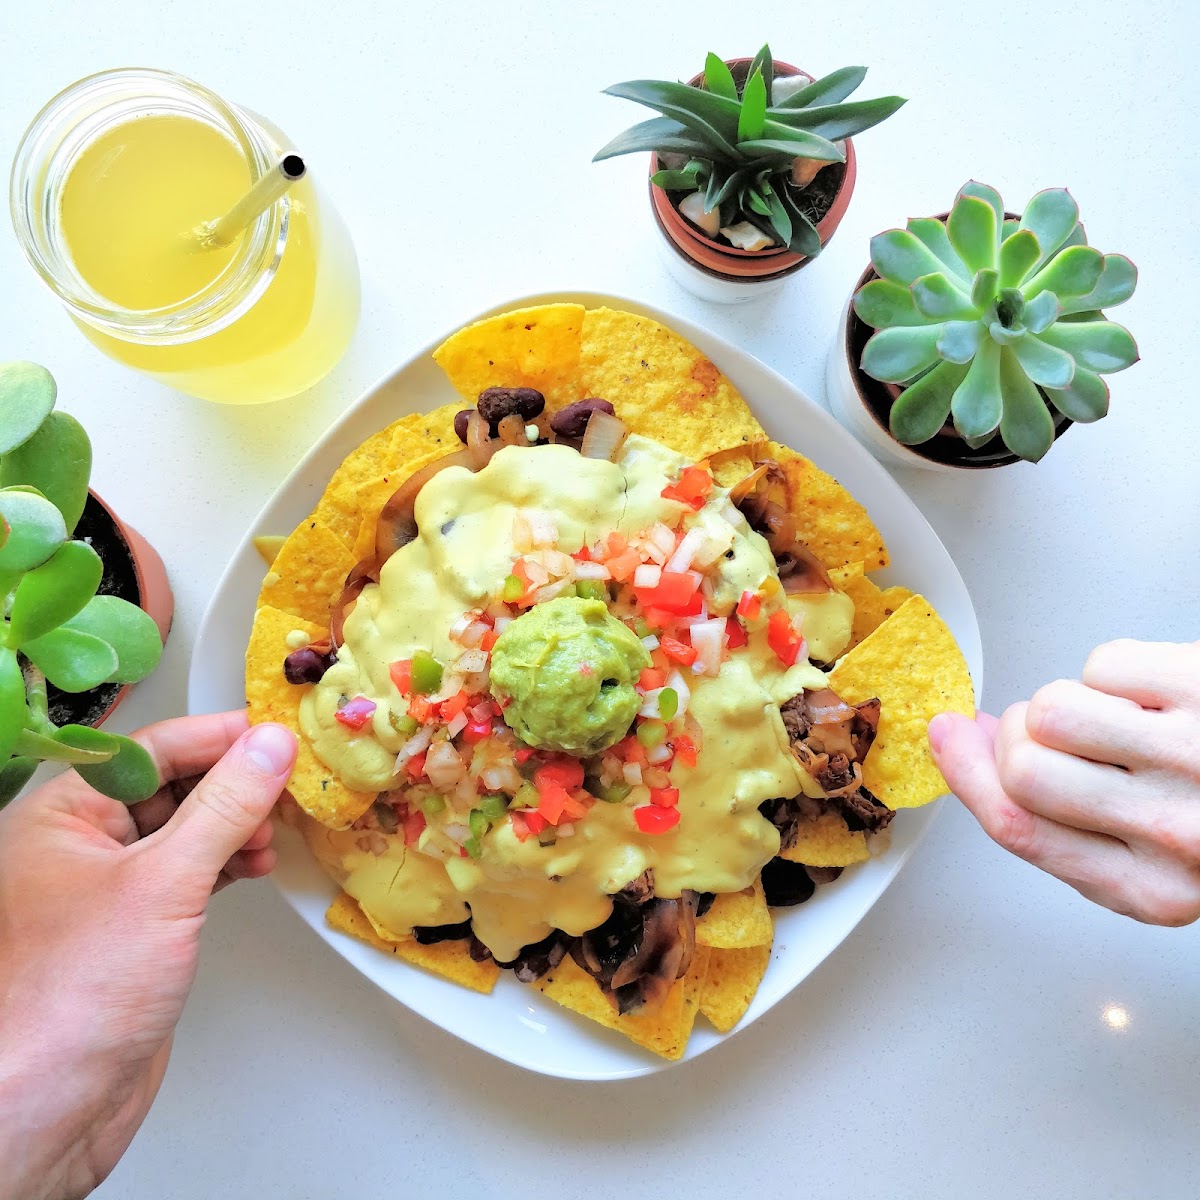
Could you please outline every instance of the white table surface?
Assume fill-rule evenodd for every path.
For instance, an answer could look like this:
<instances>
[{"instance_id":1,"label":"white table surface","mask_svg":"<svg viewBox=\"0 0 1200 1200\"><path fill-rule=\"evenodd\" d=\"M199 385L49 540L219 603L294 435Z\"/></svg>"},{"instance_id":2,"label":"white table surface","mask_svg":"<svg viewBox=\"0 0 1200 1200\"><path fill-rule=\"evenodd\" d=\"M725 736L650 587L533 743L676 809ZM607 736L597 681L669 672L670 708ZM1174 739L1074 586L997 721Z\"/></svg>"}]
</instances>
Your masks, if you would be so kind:
<instances>
[{"instance_id":1,"label":"white table surface","mask_svg":"<svg viewBox=\"0 0 1200 1200\"><path fill-rule=\"evenodd\" d=\"M303 149L351 226L363 265L364 317L349 354L328 380L298 401L236 410L183 398L106 361L77 334L25 265L7 228L0 232L2 357L33 357L54 369L63 406L86 420L97 450L96 487L163 552L176 587L177 623L161 668L118 713L118 730L182 710L194 631L231 548L293 462L353 397L418 346L503 298L564 286L626 293L711 326L823 399L823 360L844 297L866 260L868 236L907 217L944 209L968 176L994 183L1016 209L1039 187L1069 185L1095 245L1129 254L1142 270L1138 295L1122 310L1145 360L1115 382L1112 416L1066 437L1043 464L962 477L898 473L959 564L978 609L987 662L986 703L995 712L1054 677L1076 675L1090 647L1115 635L1195 639L1200 537L1200 408L1194 380L1195 193L1200 189L1194 60L1198 29L1189 1L948 5L927 0L825 3L460 3L123 0L122 4L43 0L11 12L0 92L0 159L8 160L27 121L56 89L89 72L121 64L170 66L277 120ZM199 976L164 1088L143 1130L101 1194L107 1197L646 1196L1193 1197L1200 1186L1200 930L1151 930L1103 911L995 848L953 803L900 879L831 960L756 1026L691 1065L625 1084L585 1085L545 1080L486 1057L403 1012L315 940L266 883L240 886L214 903ZM859 188L827 253L774 297L736 308L705 305L677 288L658 262L640 157L591 165L592 152L641 113L598 92L619 79L688 76L708 51L751 55L766 34L779 56L820 73L853 61L872 65L864 95L899 92L912 100L891 122L859 139ZM1113 1004L1128 1014L1119 1030L1101 1016Z\"/></svg>"}]
</instances>

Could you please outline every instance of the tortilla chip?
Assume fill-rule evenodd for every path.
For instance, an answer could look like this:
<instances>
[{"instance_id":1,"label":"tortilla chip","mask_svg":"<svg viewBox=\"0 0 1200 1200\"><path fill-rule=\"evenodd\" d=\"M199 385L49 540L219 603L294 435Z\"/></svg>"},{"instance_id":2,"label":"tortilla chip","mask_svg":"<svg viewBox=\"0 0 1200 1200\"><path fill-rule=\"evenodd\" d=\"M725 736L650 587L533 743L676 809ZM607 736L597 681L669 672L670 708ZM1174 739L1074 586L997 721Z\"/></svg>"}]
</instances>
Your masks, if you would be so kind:
<instances>
[{"instance_id":1,"label":"tortilla chip","mask_svg":"<svg viewBox=\"0 0 1200 1200\"><path fill-rule=\"evenodd\" d=\"M300 524L286 541L270 567L259 595L258 607L267 606L303 618L320 626L328 626L331 605L343 588L344 582L355 560L343 542L318 520L311 517Z\"/></svg>"},{"instance_id":2,"label":"tortilla chip","mask_svg":"<svg viewBox=\"0 0 1200 1200\"><path fill-rule=\"evenodd\" d=\"M773 921L765 900L761 879L756 879L753 885L743 891L717 895L709 911L696 922L696 938L698 944L720 949L770 945L773 935Z\"/></svg>"},{"instance_id":3,"label":"tortilla chip","mask_svg":"<svg viewBox=\"0 0 1200 1200\"><path fill-rule=\"evenodd\" d=\"M944 794L949 789L933 761L926 736L928 721L940 711L955 711L974 716L973 689L967 666L950 630L922 596L913 596L837 664L830 677L830 685L847 703L858 704L877 696L883 706L876 739L863 765L864 785L891 809L921 806Z\"/></svg>"},{"instance_id":4,"label":"tortilla chip","mask_svg":"<svg viewBox=\"0 0 1200 1200\"><path fill-rule=\"evenodd\" d=\"M283 545L287 540L287 535L257 535L252 539L254 547L268 567L273 563Z\"/></svg>"},{"instance_id":5,"label":"tortilla chip","mask_svg":"<svg viewBox=\"0 0 1200 1200\"><path fill-rule=\"evenodd\" d=\"M428 945L420 945L414 941L396 941L382 938L355 900L343 890L333 902L326 913L326 920L332 928L355 937L377 948L469 989L486 994L493 990L499 969L493 961L477 962L471 959L464 941L449 941Z\"/></svg>"},{"instance_id":6,"label":"tortilla chip","mask_svg":"<svg viewBox=\"0 0 1200 1200\"><path fill-rule=\"evenodd\" d=\"M850 831L842 816L835 812L827 812L810 821L801 823L796 843L788 850L780 852L780 857L788 861L816 867L840 867L866 861L870 856L864 831Z\"/></svg>"},{"instance_id":7,"label":"tortilla chip","mask_svg":"<svg viewBox=\"0 0 1200 1200\"><path fill-rule=\"evenodd\" d=\"M437 446L413 456L388 474L362 483L358 488L352 502L360 513L359 528L353 547L353 561L357 562L374 554L378 518L381 511L393 494L413 475L431 463L446 456L450 452L447 447ZM414 437L410 432L401 430L407 437Z\"/></svg>"},{"instance_id":8,"label":"tortilla chip","mask_svg":"<svg viewBox=\"0 0 1200 1200\"><path fill-rule=\"evenodd\" d=\"M748 447L737 446L719 452L709 457L709 466L717 484L724 488L731 489L754 470L754 462Z\"/></svg>"},{"instance_id":9,"label":"tortilla chip","mask_svg":"<svg viewBox=\"0 0 1200 1200\"><path fill-rule=\"evenodd\" d=\"M282 662L290 650L286 638L294 631L301 631L314 641L326 634L327 627L265 605L256 614L246 654L246 691L250 723L278 722L289 728L300 737L297 758L287 789L299 805L314 818L332 828L346 828L365 812L374 800L374 793L351 792L317 757L300 733L298 709L306 688L288 683L283 675Z\"/></svg>"},{"instance_id":10,"label":"tortilla chip","mask_svg":"<svg viewBox=\"0 0 1200 1200\"><path fill-rule=\"evenodd\" d=\"M583 320L583 341L580 361L581 395L605 398L613 404L620 419L634 432L661 441L695 462L721 449L762 440L766 434L740 395L714 364L684 338L649 318L602 307L588 310Z\"/></svg>"},{"instance_id":11,"label":"tortilla chip","mask_svg":"<svg viewBox=\"0 0 1200 1200\"><path fill-rule=\"evenodd\" d=\"M745 1015L764 976L770 959L771 946L765 945L736 949L711 949L706 977L700 996L699 1007L701 1012L718 1031L725 1033L732 1029Z\"/></svg>"},{"instance_id":12,"label":"tortilla chip","mask_svg":"<svg viewBox=\"0 0 1200 1200\"><path fill-rule=\"evenodd\" d=\"M547 304L500 314L475 323L455 333L434 351L433 356L464 400L474 406L481 391L492 386L531 387L541 392L552 409L579 398L579 369L584 307L574 304Z\"/></svg>"},{"instance_id":13,"label":"tortilla chip","mask_svg":"<svg viewBox=\"0 0 1200 1200\"><path fill-rule=\"evenodd\" d=\"M871 580L863 575L863 564L858 563L830 572L831 578L837 587L851 598L855 607L851 640L847 647L847 651L860 643L914 594L906 588L897 586L881 589Z\"/></svg>"},{"instance_id":14,"label":"tortilla chip","mask_svg":"<svg viewBox=\"0 0 1200 1200\"><path fill-rule=\"evenodd\" d=\"M556 1003L597 1023L621 1033L639 1045L667 1059L679 1059L683 1054L698 1010L699 996L708 968L709 952L707 947L697 945L688 973L673 985L662 1005L653 1011L641 1011L620 1016L604 996L595 980L568 955L554 968L531 986Z\"/></svg>"},{"instance_id":15,"label":"tortilla chip","mask_svg":"<svg viewBox=\"0 0 1200 1200\"><path fill-rule=\"evenodd\" d=\"M454 431L454 417L464 406L459 403L449 403L427 413L418 412L402 418L394 424L393 428L397 430L397 442L399 438L399 431L404 430L419 437L423 442L448 451L456 451L462 449L463 444Z\"/></svg>"}]
</instances>

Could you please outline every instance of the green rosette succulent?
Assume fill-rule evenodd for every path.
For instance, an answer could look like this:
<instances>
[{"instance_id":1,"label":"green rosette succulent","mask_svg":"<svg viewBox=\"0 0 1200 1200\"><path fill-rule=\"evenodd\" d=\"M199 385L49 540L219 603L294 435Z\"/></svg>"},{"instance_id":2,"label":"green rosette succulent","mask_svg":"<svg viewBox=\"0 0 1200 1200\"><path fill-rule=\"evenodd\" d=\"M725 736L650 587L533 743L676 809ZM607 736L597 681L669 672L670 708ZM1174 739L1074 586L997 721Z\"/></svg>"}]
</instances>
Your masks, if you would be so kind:
<instances>
[{"instance_id":1,"label":"green rosette succulent","mask_svg":"<svg viewBox=\"0 0 1200 1200\"><path fill-rule=\"evenodd\" d=\"M86 504L92 456L89 437L76 419L55 409L56 385L46 368L27 362L0 363L0 705L0 808L17 794L43 759L71 764L98 791L128 804L145 799L158 789L157 770L148 753L132 739L81 725L54 726L48 715L47 681L66 693L84 693L106 682L132 683L148 675L159 662L163 646L155 623L143 610L118 597L97 594L103 571L102 560L89 543L70 537Z\"/></svg>"},{"instance_id":2,"label":"green rosette succulent","mask_svg":"<svg viewBox=\"0 0 1200 1200\"><path fill-rule=\"evenodd\" d=\"M960 190L947 220L920 218L871 239L871 262L878 277L857 291L852 305L859 318L877 331L865 345L860 366L877 381L904 385L890 412L890 432L901 444L916 445L931 439L949 421L968 445L977 449L998 434L1012 453L1032 463L1041 459L1054 441L1052 407L1074 422L1093 422L1108 414L1109 388L1102 375L1126 369L1139 359L1130 331L1106 318L1102 310L1128 300L1135 290L1138 272L1128 257L1102 253L1088 245L1075 201L1064 188L1041 191L1031 199L1020 219L1007 218L1001 197L992 187L972 181Z\"/></svg>"},{"instance_id":3,"label":"green rosette succulent","mask_svg":"<svg viewBox=\"0 0 1200 1200\"><path fill-rule=\"evenodd\" d=\"M630 153L653 151L669 166L655 173L651 181L665 189L698 195L699 202L684 214L704 228L708 214L719 214L704 232L748 222L768 241L813 258L820 252L822 241L799 199L824 164L846 161L839 143L880 123L906 102L897 96L844 103L864 79L866 67L844 67L810 83L803 77L776 77L771 49L764 45L750 64L744 84L739 87L728 65L714 53L707 54L703 88L676 81L638 80L612 85L604 93L636 102L662 114L627 129L595 154L593 162Z\"/></svg>"}]
</instances>

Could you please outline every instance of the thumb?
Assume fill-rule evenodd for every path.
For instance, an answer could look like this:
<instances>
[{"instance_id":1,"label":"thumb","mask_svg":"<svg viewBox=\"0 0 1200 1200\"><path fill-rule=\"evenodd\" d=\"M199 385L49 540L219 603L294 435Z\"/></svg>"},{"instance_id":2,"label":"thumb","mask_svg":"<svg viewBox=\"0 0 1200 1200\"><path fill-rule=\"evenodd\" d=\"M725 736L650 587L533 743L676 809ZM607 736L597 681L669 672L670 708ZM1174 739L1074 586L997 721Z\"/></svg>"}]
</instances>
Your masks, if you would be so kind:
<instances>
[{"instance_id":1,"label":"thumb","mask_svg":"<svg viewBox=\"0 0 1200 1200\"><path fill-rule=\"evenodd\" d=\"M995 760L994 739L997 721L987 713L979 712L974 720L958 713L945 712L937 715L929 722L928 737L934 759L946 780L949 789L978 817L982 808L1002 793Z\"/></svg>"},{"instance_id":2,"label":"thumb","mask_svg":"<svg viewBox=\"0 0 1200 1200\"><path fill-rule=\"evenodd\" d=\"M238 739L189 794L163 830L164 840L163 851L178 860L180 873L202 876L206 890L211 887L225 864L265 820L284 788L297 754L297 740L289 729L277 724L257 724Z\"/></svg>"}]
</instances>

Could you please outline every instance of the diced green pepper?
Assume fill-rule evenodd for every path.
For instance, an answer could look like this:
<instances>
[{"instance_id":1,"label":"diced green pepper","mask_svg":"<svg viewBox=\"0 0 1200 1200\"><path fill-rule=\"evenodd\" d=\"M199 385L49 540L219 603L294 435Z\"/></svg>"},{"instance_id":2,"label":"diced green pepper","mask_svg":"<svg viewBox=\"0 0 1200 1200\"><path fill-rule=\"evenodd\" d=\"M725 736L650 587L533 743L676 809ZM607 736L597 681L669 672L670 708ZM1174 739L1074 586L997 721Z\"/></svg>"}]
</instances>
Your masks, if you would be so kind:
<instances>
[{"instance_id":1,"label":"diced green pepper","mask_svg":"<svg viewBox=\"0 0 1200 1200\"><path fill-rule=\"evenodd\" d=\"M441 687L443 676L443 667L428 651L418 650L412 655L411 684L413 692L417 694L428 694L436 692Z\"/></svg>"},{"instance_id":2,"label":"diced green pepper","mask_svg":"<svg viewBox=\"0 0 1200 1200\"><path fill-rule=\"evenodd\" d=\"M662 743L666 734L666 725L660 720L644 720L638 725L636 737L640 744L649 749Z\"/></svg>"},{"instance_id":3,"label":"diced green pepper","mask_svg":"<svg viewBox=\"0 0 1200 1200\"><path fill-rule=\"evenodd\" d=\"M525 592L525 584L518 576L511 574L505 578L502 589L502 600L507 603L514 603L520 600Z\"/></svg>"},{"instance_id":4,"label":"diced green pepper","mask_svg":"<svg viewBox=\"0 0 1200 1200\"><path fill-rule=\"evenodd\" d=\"M575 585L577 596L584 599L601 601L607 603L609 599L608 590L602 582L597 580L579 580Z\"/></svg>"},{"instance_id":5,"label":"diced green pepper","mask_svg":"<svg viewBox=\"0 0 1200 1200\"><path fill-rule=\"evenodd\" d=\"M445 799L439 795L432 795L421 801L421 809L428 816L432 816L444 811L446 804Z\"/></svg>"},{"instance_id":6,"label":"diced green pepper","mask_svg":"<svg viewBox=\"0 0 1200 1200\"><path fill-rule=\"evenodd\" d=\"M504 795L496 794L491 794L484 797L480 805L480 811L491 821L497 821L507 810L508 806L507 799Z\"/></svg>"},{"instance_id":7,"label":"diced green pepper","mask_svg":"<svg viewBox=\"0 0 1200 1200\"><path fill-rule=\"evenodd\" d=\"M409 737L416 733L419 727L419 722L407 714L401 714L389 710L389 721L393 729L402 736Z\"/></svg>"},{"instance_id":8,"label":"diced green pepper","mask_svg":"<svg viewBox=\"0 0 1200 1200\"><path fill-rule=\"evenodd\" d=\"M537 834L539 842L542 846L550 846L555 844L557 840L557 832L553 826L547 826Z\"/></svg>"},{"instance_id":9,"label":"diced green pepper","mask_svg":"<svg viewBox=\"0 0 1200 1200\"><path fill-rule=\"evenodd\" d=\"M623 782L617 782L607 785L602 784L597 781L589 781L587 789L590 793L606 803L620 803L629 795L632 789L631 785Z\"/></svg>"},{"instance_id":10,"label":"diced green pepper","mask_svg":"<svg viewBox=\"0 0 1200 1200\"><path fill-rule=\"evenodd\" d=\"M480 809L473 809L469 814L468 825L472 838L478 839L483 837L490 827L490 823L485 813Z\"/></svg>"},{"instance_id":11,"label":"diced green pepper","mask_svg":"<svg viewBox=\"0 0 1200 1200\"><path fill-rule=\"evenodd\" d=\"M639 638L644 638L651 635L653 631L646 621L643 618L639 617L635 619L633 627L636 634Z\"/></svg>"},{"instance_id":12,"label":"diced green pepper","mask_svg":"<svg viewBox=\"0 0 1200 1200\"><path fill-rule=\"evenodd\" d=\"M513 798L510 807L514 809L536 809L541 801L537 788L534 784L527 782L522 785Z\"/></svg>"},{"instance_id":13,"label":"diced green pepper","mask_svg":"<svg viewBox=\"0 0 1200 1200\"><path fill-rule=\"evenodd\" d=\"M674 688L664 687L660 692L658 698L658 704L660 715L665 721L670 721L676 714L678 710L678 693Z\"/></svg>"},{"instance_id":14,"label":"diced green pepper","mask_svg":"<svg viewBox=\"0 0 1200 1200\"><path fill-rule=\"evenodd\" d=\"M477 859L481 857L482 849L480 842L476 837L470 837L463 846L470 858Z\"/></svg>"}]
</instances>

